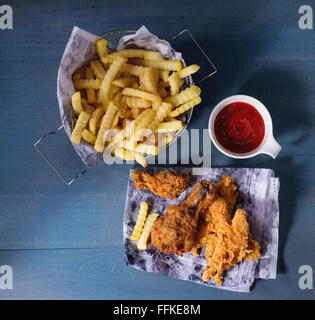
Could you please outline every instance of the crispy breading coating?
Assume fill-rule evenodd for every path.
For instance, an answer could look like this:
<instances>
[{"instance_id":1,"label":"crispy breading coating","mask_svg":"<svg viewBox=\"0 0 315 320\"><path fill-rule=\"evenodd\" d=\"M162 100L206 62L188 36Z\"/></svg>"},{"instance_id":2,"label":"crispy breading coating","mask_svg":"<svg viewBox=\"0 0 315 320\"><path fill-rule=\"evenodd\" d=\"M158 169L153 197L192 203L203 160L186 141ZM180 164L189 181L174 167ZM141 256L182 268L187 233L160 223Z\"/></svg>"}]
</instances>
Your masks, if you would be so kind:
<instances>
[{"instance_id":1,"label":"crispy breading coating","mask_svg":"<svg viewBox=\"0 0 315 320\"><path fill-rule=\"evenodd\" d=\"M228 206L229 213L231 214L233 211L236 202L238 197L237 187L234 183L234 181L232 177L227 176L223 176L219 182L217 183L216 187L219 194L226 202Z\"/></svg>"},{"instance_id":2,"label":"crispy breading coating","mask_svg":"<svg viewBox=\"0 0 315 320\"><path fill-rule=\"evenodd\" d=\"M228 211L228 206L223 199L219 199L208 209L211 211L212 219L208 231L209 235L206 246L205 254L209 266L205 267L202 279L207 282L212 278L214 278L217 284L222 285L223 281L223 274L224 270L228 270L233 266L245 259L252 260L260 258L260 247L257 241L253 240L249 230L249 226L246 219L245 210L241 209L237 210L233 219L231 220Z\"/></svg>"},{"instance_id":3,"label":"crispy breading coating","mask_svg":"<svg viewBox=\"0 0 315 320\"><path fill-rule=\"evenodd\" d=\"M159 250L167 254L176 253L180 255L185 252L189 252L194 244L199 214L198 210L198 206L204 198L209 190L211 185L208 181L198 180L194 187L193 191L190 194L187 199L177 206L171 205L168 207L164 216L157 219L151 230L151 240L153 245Z\"/></svg>"},{"instance_id":4,"label":"crispy breading coating","mask_svg":"<svg viewBox=\"0 0 315 320\"><path fill-rule=\"evenodd\" d=\"M189 175L167 171L161 171L152 175L144 171L138 171L132 170L133 179L136 186L138 190L149 190L155 194L161 197L166 198L170 197L170 198L174 199L180 194L187 189L190 178Z\"/></svg>"}]
</instances>

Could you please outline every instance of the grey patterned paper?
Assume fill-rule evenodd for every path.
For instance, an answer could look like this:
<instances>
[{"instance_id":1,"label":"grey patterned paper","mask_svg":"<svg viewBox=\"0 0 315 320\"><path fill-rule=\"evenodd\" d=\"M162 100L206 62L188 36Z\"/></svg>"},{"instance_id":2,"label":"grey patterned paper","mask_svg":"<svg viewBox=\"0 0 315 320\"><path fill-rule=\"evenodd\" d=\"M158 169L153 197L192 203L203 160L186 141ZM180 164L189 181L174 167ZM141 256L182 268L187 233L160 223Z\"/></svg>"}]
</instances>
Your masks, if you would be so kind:
<instances>
[{"instance_id":1,"label":"grey patterned paper","mask_svg":"<svg viewBox=\"0 0 315 320\"><path fill-rule=\"evenodd\" d=\"M70 138L73 126L73 112L71 102L71 97L74 92L72 81L72 75L77 69L93 60L97 58L94 43L99 37L77 27L74 27L64 52L59 68L57 82L57 94L61 119L63 125L67 136ZM149 50L158 50L165 58L170 59L182 60L183 64L185 64L181 54L172 49L168 42L160 39L154 35L143 25L135 34L122 37L119 42L117 49L121 50L125 48L134 47L143 48ZM73 144L74 148L87 168L91 168L97 165L104 163L103 154L96 152L88 143L82 142L79 145ZM185 114L182 119L185 125L190 121ZM186 86L193 82L190 76L186 81Z\"/></svg>"},{"instance_id":2,"label":"grey patterned paper","mask_svg":"<svg viewBox=\"0 0 315 320\"><path fill-rule=\"evenodd\" d=\"M279 179L275 177L273 170L269 169L259 169L209 168L200 175L192 175L188 189L175 200L161 198L146 190L136 190L131 173L129 177L123 225L123 231L126 263L134 268L149 272L159 273L169 277L189 281L208 286L239 292L249 292L251 286L256 278L265 279L275 279L277 262L279 213L278 195L280 184ZM259 242L261 247L261 256L259 260L251 261L244 260L225 273L223 285L219 286L212 280L208 283L202 281L203 267L207 265L205 259L204 248L199 258L189 253L179 256L162 254L151 243L145 251L138 251L136 242L130 239L137 217L140 203L146 200L151 212L159 212L162 216L170 204L178 204L184 200L191 191L198 178L217 183L223 175L233 177L239 189L239 198L235 208L245 208L253 238ZM192 168L167 168L170 170L192 174ZM154 168L153 171L165 170L165 168Z\"/></svg>"}]
</instances>

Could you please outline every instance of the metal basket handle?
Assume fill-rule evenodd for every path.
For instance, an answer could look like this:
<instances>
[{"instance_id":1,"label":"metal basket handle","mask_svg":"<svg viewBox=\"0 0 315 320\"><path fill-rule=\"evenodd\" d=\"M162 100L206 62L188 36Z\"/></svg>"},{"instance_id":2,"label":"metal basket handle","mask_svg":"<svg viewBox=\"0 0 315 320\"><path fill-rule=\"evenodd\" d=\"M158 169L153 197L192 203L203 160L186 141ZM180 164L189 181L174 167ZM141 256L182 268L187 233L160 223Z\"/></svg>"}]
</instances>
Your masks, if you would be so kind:
<instances>
[{"instance_id":1,"label":"metal basket handle","mask_svg":"<svg viewBox=\"0 0 315 320\"><path fill-rule=\"evenodd\" d=\"M204 82L207 79L217 72L217 69L211 60L205 52L192 34L188 29L184 29L178 33L169 40L170 43L174 42L174 40L186 33L188 34L188 35L194 43L197 46L201 53L209 64L211 68L210 71L210 73L206 75L199 80L198 82L199 84Z\"/></svg>"},{"instance_id":2,"label":"metal basket handle","mask_svg":"<svg viewBox=\"0 0 315 320\"><path fill-rule=\"evenodd\" d=\"M58 170L51 162L40 150L38 147L38 145L50 135L52 135L57 133L65 126L63 125L62 125L54 131L48 133L41 137L34 145L34 147L39 154L47 163L58 176L65 184L69 186L70 185L75 181L82 175L88 171L88 169L87 168L73 178L69 181L67 181L64 177Z\"/></svg>"}]
</instances>

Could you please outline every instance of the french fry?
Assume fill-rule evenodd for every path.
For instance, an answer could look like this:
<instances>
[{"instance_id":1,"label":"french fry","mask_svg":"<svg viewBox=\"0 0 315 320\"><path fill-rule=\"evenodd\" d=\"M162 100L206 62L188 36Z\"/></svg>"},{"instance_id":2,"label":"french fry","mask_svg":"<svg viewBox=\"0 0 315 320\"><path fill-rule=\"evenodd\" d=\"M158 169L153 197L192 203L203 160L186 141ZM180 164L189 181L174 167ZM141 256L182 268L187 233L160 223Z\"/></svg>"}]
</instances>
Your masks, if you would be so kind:
<instances>
[{"instance_id":1,"label":"french fry","mask_svg":"<svg viewBox=\"0 0 315 320\"><path fill-rule=\"evenodd\" d=\"M87 99L89 103L93 103L92 104L96 102L96 97L95 90L93 89L87 89Z\"/></svg>"},{"instance_id":2,"label":"french fry","mask_svg":"<svg viewBox=\"0 0 315 320\"><path fill-rule=\"evenodd\" d=\"M177 119L171 116L170 117L170 113L165 119L166 122L174 121L177 120Z\"/></svg>"},{"instance_id":3,"label":"french fry","mask_svg":"<svg viewBox=\"0 0 315 320\"><path fill-rule=\"evenodd\" d=\"M82 138L86 141L91 144L94 144L96 139L96 137L93 133L86 129L84 129L82 133Z\"/></svg>"},{"instance_id":4,"label":"french fry","mask_svg":"<svg viewBox=\"0 0 315 320\"><path fill-rule=\"evenodd\" d=\"M104 68L101 63L97 60L93 61L91 61L90 66L94 74L98 79L103 80L105 76L106 72Z\"/></svg>"},{"instance_id":5,"label":"french fry","mask_svg":"<svg viewBox=\"0 0 315 320\"><path fill-rule=\"evenodd\" d=\"M132 64L144 67L151 67L159 70L176 71L181 71L182 67L182 65L181 61L177 60L169 60L153 61L140 59L136 58L133 58L129 60Z\"/></svg>"},{"instance_id":6,"label":"french fry","mask_svg":"<svg viewBox=\"0 0 315 320\"><path fill-rule=\"evenodd\" d=\"M115 128L117 125L119 121L119 118L117 112L113 119L110 127L113 128Z\"/></svg>"},{"instance_id":7,"label":"french fry","mask_svg":"<svg viewBox=\"0 0 315 320\"><path fill-rule=\"evenodd\" d=\"M119 92L120 88L114 85L111 85L109 90L108 97L111 101L113 99L115 95Z\"/></svg>"},{"instance_id":8,"label":"french fry","mask_svg":"<svg viewBox=\"0 0 315 320\"><path fill-rule=\"evenodd\" d=\"M107 55L108 52L107 47L107 40L105 39L101 39L97 41L95 45L96 45L96 49L97 53L100 58L106 55Z\"/></svg>"},{"instance_id":9,"label":"french fry","mask_svg":"<svg viewBox=\"0 0 315 320\"><path fill-rule=\"evenodd\" d=\"M137 219L133 232L131 236L131 240L138 240L142 232L143 226L144 226L147 215L148 208L148 204L144 201L142 202L141 202Z\"/></svg>"},{"instance_id":10,"label":"french fry","mask_svg":"<svg viewBox=\"0 0 315 320\"><path fill-rule=\"evenodd\" d=\"M128 58L140 58L148 60L163 60L163 58L160 53L156 51L152 51L141 49L124 49L114 53L112 54L114 55L118 54L123 55Z\"/></svg>"},{"instance_id":11,"label":"french fry","mask_svg":"<svg viewBox=\"0 0 315 320\"><path fill-rule=\"evenodd\" d=\"M173 136L175 132L170 132L165 135L165 133L160 133L158 134L157 143L158 147L161 148L169 144L173 140L174 136Z\"/></svg>"},{"instance_id":12,"label":"french fry","mask_svg":"<svg viewBox=\"0 0 315 320\"><path fill-rule=\"evenodd\" d=\"M74 81L74 86L75 90L86 89L99 89L101 85L102 81L99 79L79 79Z\"/></svg>"},{"instance_id":13,"label":"french fry","mask_svg":"<svg viewBox=\"0 0 315 320\"><path fill-rule=\"evenodd\" d=\"M101 62L105 65L110 64L114 62L118 56L122 57L122 55L108 54L100 58Z\"/></svg>"},{"instance_id":14,"label":"french fry","mask_svg":"<svg viewBox=\"0 0 315 320\"><path fill-rule=\"evenodd\" d=\"M130 96L126 96L126 101L129 108L142 108L140 109L150 108L152 106L152 102L148 100L140 98Z\"/></svg>"},{"instance_id":15,"label":"french fry","mask_svg":"<svg viewBox=\"0 0 315 320\"><path fill-rule=\"evenodd\" d=\"M171 143L174 138L174 133L172 132L170 133L168 133L166 137L166 142L165 140L166 144L166 145Z\"/></svg>"},{"instance_id":16,"label":"french fry","mask_svg":"<svg viewBox=\"0 0 315 320\"><path fill-rule=\"evenodd\" d=\"M159 76L159 72L151 67L147 67L143 75L140 79L142 85L143 85L145 91L156 94L157 93ZM144 80L141 81L141 78L142 79Z\"/></svg>"},{"instance_id":17,"label":"french fry","mask_svg":"<svg viewBox=\"0 0 315 320\"><path fill-rule=\"evenodd\" d=\"M160 123L157 130L159 131L157 132L171 132L181 130L183 127L182 121L180 120L174 120L176 121L164 122Z\"/></svg>"},{"instance_id":18,"label":"french fry","mask_svg":"<svg viewBox=\"0 0 315 320\"><path fill-rule=\"evenodd\" d=\"M141 113L141 109L139 108L132 108L130 111L131 116L134 118L135 118Z\"/></svg>"},{"instance_id":19,"label":"french fry","mask_svg":"<svg viewBox=\"0 0 315 320\"><path fill-rule=\"evenodd\" d=\"M143 156L143 155L137 152L135 152L135 158L138 163L143 167L145 167L143 168L147 167L147 162Z\"/></svg>"},{"instance_id":20,"label":"french fry","mask_svg":"<svg viewBox=\"0 0 315 320\"><path fill-rule=\"evenodd\" d=\"M82 111L79 116L71 135L70 141L75 144L80 144L81 138L82 133L86 126L87 126L90 116L90 114L84 111Z\"/></svg>"},{"instance_id":21,"label":"french fry","mask_svg":"<svg viewBox=\"0 0 315 320\"><path fill-rule=\"evenodd\" d=\"M106 130L110 129L113 119L118 110L118 106L112 101L111 101L105 114L103 117L100 128L98 132L94 147L95 150L99 152L103 152L105 147L104 136Z\"/></svg>"},{"instance_id":22,"label":"french fry","mask_svg":"<svg viewBox=\"0 0 315 320\"><path fill-rule=\"evenodd\" d=\"M201 102L201 98L198 96L187 102L174 110L170 113L170 116L174 117L178 117L177 116L192 108Z\"/></svg>"},{"instance_id":23,"label":"french fry","mask_svg":"<svg viewBox=\"0 0 315 320\"><path fill-rule=\"evenodd\" d=\"M140 153L128 150L123 148L119 146L115 146L114 150L113 151L115 156L116 156L123 160L130 161L136 160L136 161L144 167L148 166L147 165L147 163L143 156Z\"/></svg>"},{"instance_id":24,"label":"french fry","mask_svg":"<svg viewBox=\"0 0 315 320\"><path fill-rule=\"evenodd\" d=\"M119 106L121 102L122 97L122 93L119 89L115 94L116 95L112 98L115 104L117 104Z\"/></svg>"},{"instance_id":25,"label":"french fry","mask_svg":"<svg viewBox=\"0 0 315 320\"><path fill-rule=\"evenodd\" d=\"M104 107L100 107L95 110L91 116L90 120L89 121L89 130L96 136L97 126L102 116L104 115L105 111Z\"/></svg>"},{"instance_id":26,"label":"french fry","mask_svg":"<svg viewBox=\"0 0 315 320\"><path fill-rule=\"evenodd\" d=\"M170 103L175 107L185 103L198 96L200 96L201 90L200 88L194 85L191 85L193 86L187 88L176 95L175 96L167 97L165 100L165 101Z\"/></svg>"},{"instance_id":27,"label":"french fry","mask_svg":"<svg viewBox=\"0 0 315 320\"><path fill-rule=\"evenodd\" d=\"M140 120L142 115L140 114L137 119L131 121L127 121L126 124L126 125L123 130L122 130L117 134L115 136L113 142L116 143L123 141L123 139L127 138L128 139L133 133L138 120L139 123L139 118Z\"/></svg>"},{"instance_id":28,"label":"french fry","mask_svg":"<svg viewBox=\"0 0 315 320\"><path fill-rule=\"evenodd\" d=\"M197 72L200 68L201 67L195 64L193 64L189 66L182 69L179 73L180 78L184 78L193 74Z\"/></svg>"},{"instance_id":29,"label":"french fry","mask_svg":"<svg viewBox=\"0 0 315 320\"><path fill-rule=\"evenodd\" d=\"M141 143L143 144L139 144L136 148L136 152L142 153L143 154L154 155L158 155L159 148L157 146L145 143Z\"/></svg>"},{"instance_id":30,"label":"french fry","mask_svg":"<svg viewBox=\"0 0 315 320\"><path fill-rule=\"evenodd\" d=\"M117 113L119 118L124 118L125 116L125 114L128 108L127 101L126 103L127 96L123 96L121 100L121 102L119 108L118 113Z\"/></svg>"},{"instance_id":31,"label":"french fry","mask_svg":"<svg viewBox=\"0 0 315 320\"><path fill-rule=\"evenodd\" d=\"M144 125L147 120L146 119L148 116L149 111L150 113L150 109L145 109L147 110L142 111L135 119L131 121L127 121L125 128L114 137L114 143L120 143L124 140L122 139L128 139L134 134L136 129L141 128L143 128L143 123Z\"/></svg>"},{"instance_id":32,"label":"french fry","mask_svg":"<svg viewBox=\"0 0 315 320\"><path fill-rule=\"evenodd\" d=\"M138 81L137 77L131 76L127 77L122 77L113 81L112 84L118 87L124 88L127 87L131 86Z\"/></svg>"},{"instance_id":33,"label":"french fry","mask_svg":"<svg viewBox=\"0 0 315 320\"><path fill-rule=\"evenodd\" d=\"M83 110L87 112L92 115L95 110L95 108L89 104L88 103L83 97L81 100L81 101L83 108Z\"/></svg>"},{"instance_id":34,"label":"french fry","mask_svg":"<svg viewBox=\"0 0 315 320\"><path fill-rule=\"evenodd\" d=\"M161 103L161 97L155 94L149 93L141 90L130 88L124 88L122 92L123 95L133 96L141 98L155 102L159 104Z\"/></svg>"},{"instance_id":35,"label":"french fry","mask_svg":"<svg viewBox=\"0 0 315 320\"><path fill-rule=\"evenodd\" d=\"M123 65L127 60L126 58L121 56L117 56L111 65L104 78L102 82L100 87L100 91L102 98L102 99L106 100L108 98L108 94L113 81L119 72L121 68Z\"/></svg>"},{"instance_id":36,"label":"french fry","mask_svg":"<svg viewBox=\"0 0 315 320\"><path fill-rule=\"evenodd\" d=\"M155 110L149 109L145 109L147 110L143 111L144 114L140 121L136 124L134 132L131 136L129 142L128 149L133 150L135 150L136 145L138 141L139 141L146 130L150 130L152 132L150 129L150 124L154 121L156 114Z\"/></svg>"},{"instance_id":37,"label":"french fry","mask_svg":"<svg viewBox=\"0 0 315 320\"><path fill-rule=\"evenodd\" d=\"M161 56L160 52L154 51L146 51L143 56L144 59L146 60L159 61L164 60L162 54Z\"/></svg>"},{"instance_id":38,"label":"french fry","mask_svg":"<svg viewBox=\"0 0 315 320\"><path fill-rule=\"evenodd\" d=\"M167 70L160 70L160 77L163 81L167 82L169 77L169 71Z\"/></svg>"},{"instance_id":39,"label":"french fry","mask_svg":"<svg viewBox=\"0 0 315 320\"><path fill-rule=\"evenodd\" d=\"M134 76L140 76L144 73L146 68L141 66L134 65L126 63L126 64L123 65L121 69L122 72L127 73Z\"/></svg>"},{"instance_id":40,"label":"french fry","mask_svg":"<svg viewBox=\"0 0 315 320\"><path fill-rule=\"evenodd\" d=\"M87 99L88 103L94 103L96 102L96 98L95 91L94 89L87 89L86 94L87 92ZM86 79L94 79L94 74L91 68L90 67L86 67L85 69L85 73Z\"/></svg>"},{"instance_id":41,"label":"french fry","mask_svg":"<svg viewBox=\"0 0 315 320\"><path fill-rule=\"evenodd\" d=\"M172 105L169 103L163 102L156 110L156 116L153 123L151 127L152 131L155 131L158 126L168 115L171 111L172 109Z\"/></svg>"},{"instance_id":42,"label":"french fry","mask_svg":"<svg viewBox=\"0 0 315 320\"><path fill-rule=\"evenodd\" d=\"M124 50L120 50L118 53L123 55L128 58L144 58L144 56L147 51L148 50L140 49L122 49Z\"/></svg>"},{"instance_id":43,"label":"french fry","mask_svg":"<svg viewBox=\"0 0 315 320\"><path fill-rule=\"evenodd\" d=\"M115 146L114 150L113 151L114 155L123 160L130 161L136 160L135 159L135 153L129 150L127 150L119 146Z\"/></svg>"},{"instance_id":44,"label":"french fry","mask_svg":"<svg viewBox=\"0 0 315 320\"><path fill-rule=\"evenodd\" d=\"M152 227L159 215L158 213L151 213L146 220L142 233L138 241L137 245L137 249L140 250L146 250L147 248L147 244L150 234Z\"/></svg>"},{"instance_id":45,"label":"french fry","mask_svg":"<svg viewBox=\"0 0 315 320\"><path fill-rule=\"evenodd\" d=\"M81 101L81 94L78 90L78 92L75 92L72 96L72 105L74 113L78 116L82 111L83 109Z\"/></svg>"},{"instance_id":46,"label":"french fry","mask_svg":"<svg viewBox=\"0 0 315 320\"><path fill-rule=\"evenodd\" d=\"M169 81L170 87L171 95L174 96L179 93L180 89L184 82L180 77L178 72L173 72L175 73L172 73L168 80Z\"/></svg>"},{"instance_id":47,"label":"french fry","mask_svg":"<svg viewBox=\"0 0 315 320\"><path fill-rule=\"evenodd\" d=\"M86 79L94 79L94 74L91 68L90 67L86 67L84 71L85 71L85 75Z\"/></svg>"}]
</instances>

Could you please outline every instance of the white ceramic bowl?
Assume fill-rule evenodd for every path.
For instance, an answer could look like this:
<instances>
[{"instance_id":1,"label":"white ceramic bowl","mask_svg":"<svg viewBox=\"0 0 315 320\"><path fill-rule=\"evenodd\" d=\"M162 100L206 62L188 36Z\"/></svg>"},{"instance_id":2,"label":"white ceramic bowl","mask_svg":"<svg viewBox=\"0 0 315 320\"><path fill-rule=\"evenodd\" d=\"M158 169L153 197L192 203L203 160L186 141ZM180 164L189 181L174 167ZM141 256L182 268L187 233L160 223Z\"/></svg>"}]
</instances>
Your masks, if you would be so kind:
<instances>
[{"instance_id":1,"label":"white ceramic bowl","mask_svg":"<svg viewBox=\"0 0 315 320\"><path fill-rule=\"evenodd\" d=\"M209 120L208 128L211 139L214 144L221 152L230 157L239 159L243 159L252 157L262 153L270 155L274 160L280 152L281 147L274 138L273 133L273 126L271 117L267 109L261 102L254 98L246 95L234 95L223 100L216 105L211 114ZM236 102L242 102L247 103L255 107L262 117L264 121L265 127L265 134L263 140L259 146L255 149L249 152L245 153L235 153L228 150L221 145L216 138L214 131L214 123L217 116L220 111L226 106L231 103L235 103Z\"/></svg>"}]
</instances>

